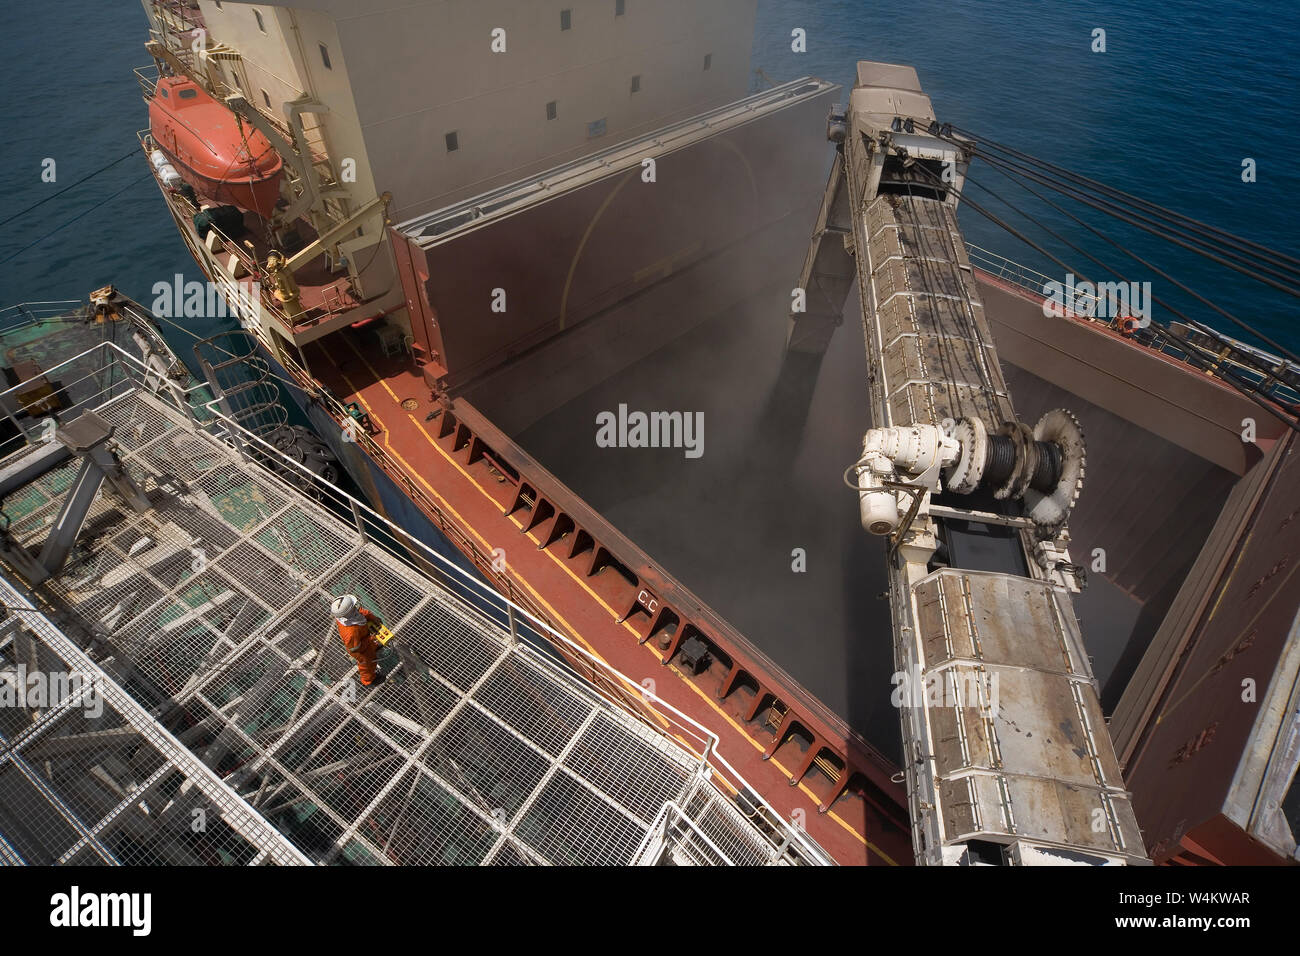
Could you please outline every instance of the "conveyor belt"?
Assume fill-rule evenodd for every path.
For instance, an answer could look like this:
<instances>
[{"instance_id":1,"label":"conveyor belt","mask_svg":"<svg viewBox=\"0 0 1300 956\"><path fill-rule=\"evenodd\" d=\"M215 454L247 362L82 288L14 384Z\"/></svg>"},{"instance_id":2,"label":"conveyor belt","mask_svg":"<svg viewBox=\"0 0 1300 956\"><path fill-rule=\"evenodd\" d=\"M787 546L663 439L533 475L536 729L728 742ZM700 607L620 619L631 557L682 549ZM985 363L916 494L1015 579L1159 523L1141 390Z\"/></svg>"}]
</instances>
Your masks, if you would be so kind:
<instances>
[{"instance_id":1,"label":"conveyor belt","mask_svg":"<svg viewBox=\"0 0 1300 956\"><path fill-rule=\"evenodd\" d=\"M863 312L869 366L883 370L875 406L885 411L876 427L926 422L940 425L945 420L979 416L991 430L1015 417L952 207L930 197L886 195L878 196L867 208L860 227L864 234L867 258L862 299L873 306Z\"/></svg>"},{"instance_id":2,"label":"conveyor belt","mask_svg":"<svg viewBox=\"0 0 1300 956\"><path fill-rule=\"evenodd\" d=\"M1064 410L1051 411L1032 429L1016 417L956 218L956 201L970 156L965 146L924 132L932 110L911 68L863 62L847 115L832 115L827 136L840 145L801 277L811 309L793 306L788 347L792 352L824 352L848 289L846 252L856 258L872 417L854 473L866 530L887 536L895 677L916 858L922 864L1143 862L1141 836L1105 724L1068 587L1077 589L1062 530L1083 475L1083 440L1075 419ZM851 223L852 247L845 244L844 221Z\"/></svg>"}]
</instances>

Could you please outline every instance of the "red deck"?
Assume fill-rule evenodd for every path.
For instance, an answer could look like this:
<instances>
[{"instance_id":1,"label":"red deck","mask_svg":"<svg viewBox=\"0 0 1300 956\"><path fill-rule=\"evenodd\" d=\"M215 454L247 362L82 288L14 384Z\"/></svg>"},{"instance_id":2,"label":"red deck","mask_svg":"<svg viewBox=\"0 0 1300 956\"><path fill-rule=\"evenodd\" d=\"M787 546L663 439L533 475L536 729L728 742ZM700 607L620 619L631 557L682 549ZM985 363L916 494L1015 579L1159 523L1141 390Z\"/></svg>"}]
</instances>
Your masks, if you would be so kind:
<instances>
[{"instance_id":1,"label":"red deck","mask_svg":"<svg viewBox=\"0 0 1300 956\"><path fill-rule=\"evenodd\" d=\"M911 836L900 786L891 784L883 760L869 759L871 779L825 754L836 730L803 715L809 705L778 685L736 678L740 655L735 668L720 660L689 677L676 654L684 627L659 632L657 615L635 612L637 588L619 573L617 561L601 562L602 545L575 554L584 535L577 533L572 548L555 547L565 530L555 526L567 517L553 509L547 514L541 494L521 509L521 485L507 474L506 455L486 454L478 442L465 439L466 427L452 422L477 414L462 401L429 423L426 417L438 408L421 376L405 357L385 358L357 333L346 331L330 337L328 350L315 343L304 351L313 374L345 402L356 401L371 418L379 461L401 485L411 482L440 513L429 517L451 529L450 540L480 557L504 548L508 577L525 607L536 608L548 623L636 682L652 678L656 695L717 733L721 755L787 819L802 820L809 834L840 863L908 865L912 862ZM763 692L766 686L781 690L781 700ZM864 744L848 741L850 753Z\"/></svg>"}]
</instances>

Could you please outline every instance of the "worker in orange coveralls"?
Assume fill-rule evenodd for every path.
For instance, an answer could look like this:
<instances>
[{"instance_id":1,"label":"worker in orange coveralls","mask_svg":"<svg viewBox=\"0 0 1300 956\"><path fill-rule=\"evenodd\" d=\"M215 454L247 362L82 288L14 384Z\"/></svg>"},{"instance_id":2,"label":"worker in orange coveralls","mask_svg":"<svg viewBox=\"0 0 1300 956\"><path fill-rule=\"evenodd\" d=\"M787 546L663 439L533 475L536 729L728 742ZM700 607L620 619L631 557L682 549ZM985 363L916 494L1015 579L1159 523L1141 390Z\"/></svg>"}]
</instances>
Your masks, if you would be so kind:
<instances>
[{"instance_id":1,"label":"worker in orange coveralls","mask_svg":"<svg viewBox=\"0 0 1300 956\"><path fill-rule=\"evenodd\" d=\"M382 678L377 678L377 666L376 662L379 646L373 637L372 630L376 629L383 623L374 613L361 606L356 595L345 594L334 601L331 607L342 641L348 653L357 663L359 680L363 686L369 687L376 683L382 682Z\"/></svg>"}]
</instances>

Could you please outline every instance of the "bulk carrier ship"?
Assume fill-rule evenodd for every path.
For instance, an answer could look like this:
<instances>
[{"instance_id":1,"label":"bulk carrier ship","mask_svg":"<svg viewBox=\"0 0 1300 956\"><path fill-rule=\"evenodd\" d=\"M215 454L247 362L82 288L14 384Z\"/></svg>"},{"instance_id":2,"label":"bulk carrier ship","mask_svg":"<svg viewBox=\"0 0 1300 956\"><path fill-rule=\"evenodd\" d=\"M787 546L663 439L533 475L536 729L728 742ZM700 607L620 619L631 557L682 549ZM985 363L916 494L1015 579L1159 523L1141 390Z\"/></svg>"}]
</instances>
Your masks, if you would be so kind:
<instances>
[{"instance_id":1,"label":"bulk carrier ship","mask_svg":"<svg viewBox=\"0 0 1300 956\"><path fill-rule=\"evenodd\" d=\"M543 624L700 722L751 787L840 863L1243 862L1293 858L1297 637L1291 555L1298 542L1294 363L1198 324L1101 322L1075 300L1046 321L1043 276L963 242L952 213L963 182L929 183L951 159L964 170L980 147L937 123L913 71L862 63L849 114L833 109L840 89L811 77L748 94L754 2L419 3L377 12L340 0L294 4L146 1L153 67L138 71L151 117L140 144L184 241L340 461L385 518L444 555L464 563ZM882 321L878 282L893 281L916 322L926 297L966 303L999 374L984 382L992 402L1030 422L1063 408L1087 436L1086 488L1068 493L1058 527L1031 544L1028 516L999 505L956 513L917 488L886 549L875 548L833 489L878 412L841 316L857 270L867 335ZM1037 667L1054 698L1021 700L1017 708L904 706L903 743L890 695L895 649L918 635L878 597L889 588L948 588L885 573L926 525L943 541L920 566L946 581L963 568L1013 575L1041 587L1057 649L1038 659L1006 599L982 608L965 576L965 617L943 610L934 639L980 674ZM907 267L894 277L860 268L878 233L853 234L870 201L929 190L940 207L892 255ZM831 138L841 177L866 131L892 159L850 196L833 181L817 211ZM904 374L904 388L965 387L947 370L867 349L870 381ZM1034 456L1079 452L1071 481L1083 478L1082 447L1059 430ZM1020 534L1028 556L1005 568L987 555ZM809 296L787 329L793 281ZM1247 706L1238 688L1246 677L1259 685Z\"/></svg>"}]
</instances>

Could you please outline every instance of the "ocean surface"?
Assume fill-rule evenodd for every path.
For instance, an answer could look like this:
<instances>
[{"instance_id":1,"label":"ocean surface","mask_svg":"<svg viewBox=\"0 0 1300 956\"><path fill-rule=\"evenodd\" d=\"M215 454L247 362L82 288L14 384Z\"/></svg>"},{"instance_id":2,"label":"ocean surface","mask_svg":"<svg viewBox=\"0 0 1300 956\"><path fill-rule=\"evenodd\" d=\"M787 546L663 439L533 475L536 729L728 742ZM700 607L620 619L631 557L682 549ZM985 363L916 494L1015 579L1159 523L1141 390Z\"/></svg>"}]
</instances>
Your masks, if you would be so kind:
<instances>
[{"instance_id":1,"label":"ocean surface","mask_svg":"<svg viewBox=\"0 0 1300 956\"><path fill-rule=\"evenodd\" d=\"M889 5L850 0L760 0L753 65L775 81L813 73L851 86L858 58L914 64L941 119L1294 256L1300 256L1294 222L1294 107L1300 87L1300 5L1201 0L1070 0L917 0ZM147 20L136 0L6 0L0 7L0 87L5 94L0 155L0 221L130 151L148 119L131 69L150 62L143 49ZM148 304L155 281L199 277L140 158L134 157L0 228L0 307L24 301L76 298L109 281ZM1107 226L1117 240L1204 293L1289 348L1300 351L1293 299L1126 227ZM991 187L1109 263L1116 253L1095 237L1010 189L996 172L976 164L971 179ZM967 208L961 217L968 240L1056 276L1062 271ZM1059 252L1064 249L972 186L970 196ZM1130 262L1130 279L1153 279L1155 294L1181 308L1187 300ZM1257 182L1243 183L1240 165L1246 156L1257 161ZM1189 314L1229 331L1226 320L1189 305ZM791 30L806 30L807 52L791 52ZM1092 53L1093 30L1106 30L1106 53ZM41 182L42 162L56 161L57 182Z\"/></svg>"}]
</instances>

